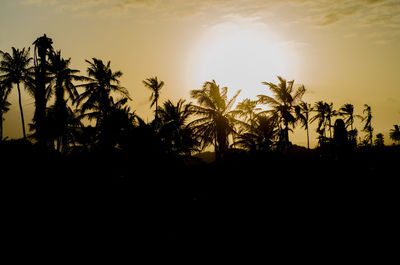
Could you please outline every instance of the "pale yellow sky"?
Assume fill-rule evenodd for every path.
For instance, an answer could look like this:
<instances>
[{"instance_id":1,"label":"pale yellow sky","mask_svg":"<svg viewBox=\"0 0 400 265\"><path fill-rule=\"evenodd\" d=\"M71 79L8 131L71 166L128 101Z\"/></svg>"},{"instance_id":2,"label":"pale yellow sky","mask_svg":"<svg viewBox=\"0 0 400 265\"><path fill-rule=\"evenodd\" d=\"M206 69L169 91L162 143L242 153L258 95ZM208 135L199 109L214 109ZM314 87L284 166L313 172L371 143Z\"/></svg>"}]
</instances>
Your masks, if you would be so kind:
<instances>
[{"instance_id":1,"label":"pale yellow sky","mask_svg":"<svg viewBox=\"0 0 400 265\"><path fill-rule=\"evenodd\" d=\"M86 64L84 60L94 57L104 60L111 60L112 69L123 71L122 83L130 92L133 99L129 104L144 119L152 117L148 100L150 93L140 81L155 74L167 84L161 92L161 100L185 98L190 102L189 91L200 87L203 81L214 79L223 86L228 86L232 94L239 89L243 90L241 97L255 98L256 94L269 93L261 81L277 82L276 74L300 84L304 84L308 90L303 100L313 103L319 100L333 102L335 109L346 103L354 103L357 114L362 114L363 104L370 104L373 109L375 133L385 133L385 141L390 142L387 133L394 125L400 123L400 44L400 0L290 0L284 1L260 0L33 0L0 0L0 50L9 51L12 46L18 48L29 47L35 39L45 33L53 39L55 49L61 49L63 57L72 57L72 67L86 73ZM11 94L12 108L5 117L5 135L15 139L22 135L17 104L16 91ZM27 124L32 119L34 99L24 92L23 103ZM295 132L294 141L305 146L305 133ZM362 126L356 124L360 132Z\"/></svg>"}]
</instances>

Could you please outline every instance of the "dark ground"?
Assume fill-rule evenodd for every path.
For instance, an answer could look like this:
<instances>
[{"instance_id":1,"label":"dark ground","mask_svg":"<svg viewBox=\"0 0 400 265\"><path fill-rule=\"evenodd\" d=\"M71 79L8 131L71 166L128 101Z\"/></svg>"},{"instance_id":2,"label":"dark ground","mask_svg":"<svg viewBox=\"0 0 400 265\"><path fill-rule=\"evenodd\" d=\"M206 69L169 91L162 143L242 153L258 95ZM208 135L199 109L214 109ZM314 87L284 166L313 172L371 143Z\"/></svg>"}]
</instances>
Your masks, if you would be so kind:
<instances>
[{"instance_id":1,"label":"dark ground","mask_svg":"<svg viewBox=\"0 0 400 265\"><path fill-rule=\"evenodd\" d=\"M295 151L288 154L229 154L222 161L206 164L194 159L183 159L135 155L116 152L112 154L82 153L63 156L56 153L40 152L30 145L19 143L1 145L1 190L3 205L3 229L8 246L20 248L21 244L28 248L40 246L55 251L68 249L72 252L82 251L90 245L100 249L114 246L122 251L132 249L134 244L145 246L190 246L199 245L217 248L228 245L255 244L267 251L281 256L317 253L332 258L347 252L352 253L361 250L371 254L379 252L382 258L396 249L392 242L398 238L399 184L400 147L366 148L357 150L338 159L334 156L322 155L317 149L311 152ZM37 238L43 239L45 243L38 243Z\"/></svg>"}]
</instances>

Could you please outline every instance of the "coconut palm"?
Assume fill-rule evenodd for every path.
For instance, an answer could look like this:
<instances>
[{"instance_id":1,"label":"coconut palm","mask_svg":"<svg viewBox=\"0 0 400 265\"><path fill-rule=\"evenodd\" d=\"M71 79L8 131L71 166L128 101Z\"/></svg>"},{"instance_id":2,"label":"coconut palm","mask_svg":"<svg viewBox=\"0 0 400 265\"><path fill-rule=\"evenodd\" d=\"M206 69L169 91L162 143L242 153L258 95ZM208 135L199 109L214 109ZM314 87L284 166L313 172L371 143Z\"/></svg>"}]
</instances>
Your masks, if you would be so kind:
<instances>
[{"instance_id":1,"label":"coconut palm","mask_svg":"<svg viewBox=\"0 0 400 265\"><path fill-rule=\"evenodd\" d=\"M333 117L338 115L337 111L333 109L333 103L327 104L329 103L325 103L326 112L325 110L325 112L327 125L329 126L330 138L332 138L332 119Z\"/></svg>"},{"instance_id":2,"label":"coconut palm","mask_svg":"<svg viewBox=\"0 0 400 265\"><path fill-rule=\"evenodd\" d=\"M295 92L293 87L294 81L287 81L278 75L280 83L277 85L270 82L262 82L262 84L267 85L271 91L274 97L272 97L265 95L258 95L258 102L262 104L266 104L272 107L272 110L268 111L275 117L278 119L280 130L280 134L283 142L283 146L286 147L289 145L289 126L294 127L295 125L296 119L294 115L294 107L301 99L305 92L305 87L303 86L299 87Z\"/></svg>"},{"instance_id":3,"label":"coconut palm","mask_svg":"<svg viewBox=\"0 0 400 265\"><path fill-rule=\"evenodd\" d=\"M187 122L190 116L193 114L191 109L193 105L189 104L185 104L185 100L180 99L175 106L170 100L164 102L163 107L159 107L158 112L159 118L161 121L161 127L159 131L159 134L164 145L168 151L173 153L180 154L190 154L192 151L197 150L198 142L193 135L193 129L187 126Z\"/></svg>"},{"instance_id":4,"label":"coconut palm","mask_svg":"<svg viewBox=\"0 0 400 265\"><path fill-rule=\"evenodd\" d=\"M151 77L142 81L144 85L152 91L152 93L149 100L151 101L151 106L152 108L155 104L155 119L159 118L158 117L157 113L158 109L158 102L161 88L164 86L164 82L163 81L159 81L157 77Z\"/></svg>"},{"instance_id":5,"label":"coconut palm","mask_svg":"<svg viewBox=\"0 0 400 265\"><path fill-rule=\"evenodd\" d=\"M313 111L317 113L312 117L310 121L313 122L317 120L318 120L318 123L316 131L320 136L321 137L325 137L326 130L326 107L325 105L326 103L322 101L318 101L317 103L316 101Z\"/></svg>"},{"instance_id":6,"label":"coconut palm","mask_svg":"<svg viewBox=\"0 0 400 265\"><path fill-rule=\"evenodd\" d=\"M66 130L68 127L67 121L73 121L70 116L72 112L67 105L67 101L65 97L65 91L70 99L75 102L79 95L73 82L85 79L78 75L79 70L70 69L70 63L71 59L62 59L60 50L50 55L49 71L51 75L51 84L54 88L55 96L55 102L52 108L52 111L54 122L52 122L53 132L53 136L55 136L57 149L60 152L61 144L66 142L63 138L66 134Z\"/></svg>"},{"instance_id":7,"label":"coconut palm","mask_svg":"<svg viewBox=\"0 0 400 265\"><path fill-rule=\"evenodd\" d=\"M243 102L238 103L235 109L236 110L231 111L231 112L235 117L238 116L238 117L243 119L244 121L245 122L250 123L255 120L256 117L258 112L261 111L261 108L257 107L258 102L247 98L242 101Z\"/></svg>"},{"instance_id":8,"label":"coconut palm","mask_svg":"<svg viewBox=\"0 0 400 265\"><path fill-rule=\"evenodd\" d=\"M21 121L22 125L23 137L26 138L25 124L21 96L20 83L27 83L27 77L30 75L32 68L29 66L32 59L29 54L30 50L29 48L27 49L23 48L22 50L12 47L12 55L6 52L0 51L1 58L0 65L0 81L4 83L11 84L16 84L18 92L18 99L20 111Z\"/></svg>"},{"instance_id":9,"label":"coconut palm","mask_svg":"<svg viewBox=\"0 0 400 265\"><path fill-rule=\"evenodd\" d=\"M96 119L96 126L101 135L103 135L107 129L104 127L105 123L104 122L108 115L112 112L114 105L111 95L112 92L119 94L123 98L130 99L127 89L121 86L119 79L122 75L121 71L112 72L109 60L105 65L101 59L92 58L92 61L86 60L89 65L88 70L87 68L88 77L86 77L87 83L76 86L78 87L82 87L86 90L76 99L76 104L78 105L81 118L88 118L89 120Z\"/></svg>"},{"instance_id":10,"label":"coconut palm","mask_svg":"<svg viewBox=\"0 0 400 265\"><path fill-rule=\"evenodd\" d=\"M313 109L311 106L312 105L305 102L300 102L300 104L295 107L295 110L298 121L300 121L301 125L306 129L307 135L307 148L310 149L309 142L309 131L310 113L311 113Z\"/></svg>"},{"instance_id":11,"label":"coconut palm","mask_svg":"<svg viewBox=\"0 0 400 265\"><path fill-rule=\"evenodd\" d=\"M252 119L250 123L241 122L241 127L244 129L237 137L235 144L250 151L268 151L272 149L275 139L277 135L277 121L273 118L260 114Z\"/></svg>"},{"instance_id":12,"label":"coconut palm","mask_svg":"<svg viewBox=\"0 0 400 265\"><path fill-rule=\"evenodd\" d=\"M47 126L46 121L46 106L48 97L48 93L49 89L45 86L49 83L48 70L48 64L47 59L53 52L52 44L53 42L51 38L48 38L45 33L43 36L36 39L33 43L35 49L34 56L35 78L31 81L30 90L33 92L35 100L34 127L35 129L35 135L38 140L40 146L44 147L46 144L48 135L46 130Z\"/></svg>"},{"instance_id":13,"label":"coconut palm","mask_svg":"<svg viewBox=\"0 0 400 265\"><path fill-rule=\"evenodd\" d=\"M4 118L3 117L4 113L8 112L11 104L7 100L9 95L11 91L11 85L1 82L0 83L0 142L2 141L3 137L3 122Z\"/></svg>"},{"instance_id":14,"label":"coconut palm","mask_svg":"<svg viewBox=\"0 0 400 265\"><path fill-rule=\"evenodd\" d=\"M353 130L354 116L354 107L352 104L348 104L348 103L344 105L339 109L339 115L340 115L345 118L345 120L346 130L350 125L351 130Z\"/></svg>"},{"instance_id":15,"label":"coconut palm","mask_svg":"<svg viewBox=\"0 0 400 265\"><path fill-rule=\"evenodd\" d=\"M217 157L221 157L225 153L228 148L229 141L228 140L229 135L234 133L232 118L231 109L237 97L241 91L239 90L229 101L227 95L228 91L227 87L221 87L216 84L215 80L204 82L202 89L192 90L190 93L192 98L196 99L199 105L195 105L192 107L193 113L201 117L199 119L192 121L189 125L194 131L195 135L201 138L202 146L203 148L213 143Z\"/></svg>"},{"instance_id":16,"label":"coconut palm","mask_svg":"<svg viewBox=\"0 0 400 265\"><path fill-rule=\"evenodd\" d=\"M366 137L365 138L366 142L370 144L372 147L373 139L373 135L372 118L372 114L371 107L365 103L363 113L367 115L364 117L362 117L362 122L364 122L364 124L363 131L367 133Z\"/></svg>"},{"instance_id":17,"label":"coconut palm","mask_svg":"<svg viewBox=\"0 0 400 265\"><path fill-rule=\"evenodd\" d=\"M400 142L400 130L399 125L394 125L394 128L390 130L390 137L391 139L399 144Z\"/></svg>"}]
</instances>

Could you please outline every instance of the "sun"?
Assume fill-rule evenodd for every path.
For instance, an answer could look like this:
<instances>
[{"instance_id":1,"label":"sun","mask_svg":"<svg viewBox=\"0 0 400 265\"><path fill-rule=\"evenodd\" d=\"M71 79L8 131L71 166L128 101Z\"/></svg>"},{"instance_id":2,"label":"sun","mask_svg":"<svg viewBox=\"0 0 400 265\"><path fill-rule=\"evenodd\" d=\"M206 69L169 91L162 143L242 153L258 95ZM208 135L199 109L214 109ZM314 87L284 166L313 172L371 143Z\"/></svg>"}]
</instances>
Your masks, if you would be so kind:
<instances>
[{"instance_id":1,"label":"sun","mask_svg":"<svg viewBox=\"0 0 400 265\"><path fill-rule=\"evenodd\" d=\"M211 27L203 36L196 50L193 73L193 77L197 84L201 85L204 81L208 81L214 79L218 84L228 87L231 95L241 88L242 91L238 99L239 100L246 98L255 99L257 94L264 94L267 92L266 87L261 85L261 81L275 81L277 75L285 76L289 72L290 68L288 54L277 39L275 34L270 31L266 30L265 26L260 24L247 24L224 23Z\"/></svg>"}]
</instances>

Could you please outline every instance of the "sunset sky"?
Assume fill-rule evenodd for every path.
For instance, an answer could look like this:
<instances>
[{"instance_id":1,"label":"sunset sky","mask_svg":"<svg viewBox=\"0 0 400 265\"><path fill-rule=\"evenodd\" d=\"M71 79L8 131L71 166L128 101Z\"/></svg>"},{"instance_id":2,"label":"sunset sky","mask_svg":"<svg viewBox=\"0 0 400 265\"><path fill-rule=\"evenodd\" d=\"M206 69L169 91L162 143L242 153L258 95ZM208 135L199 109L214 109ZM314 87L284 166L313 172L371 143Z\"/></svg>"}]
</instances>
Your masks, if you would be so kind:
<instances>
[{"instance_id":1,"label":"sunset sky","mask_svg":"<svg viewBox=\"0 0 400 265\"><path fill-rule=\"evenodd\" d=\"M268 89L261 82L278 82L277 75L295 81L295 85L304 85L308 91L302 99L312 104L319 100L333 102L336 110L346 103L354 103L356 114L362 115L363 104L372 105L374 133L385 133L385 143L390 143L388 133L394 124L400 124L400 0L394 0L220 0L0 0L0 50L10 52L13 46L17 48L31 47L34 40L45 33L53 40L54 48L61 51L62 57L71 58L71 67L86 73L87 63L83 60L95 57L106 61L110 60L113 71L121 70L124 74L121 79L122 85L128 89L133 99L129 104L136 113L145 119L152 119L149 100L151 92L143 86L142 80L155 75L166 83L161 93L161 101L169 99L175 102L182 97L190 101L189 90L200 88L203 82L215 79L221 86L227 86L232 94L239 89L243 90L238 101L248 97L255 100L257 94L269 94ZM5 117L4 136L17 139L22 136L16 90L14 90L10 99L12 107ZM32 97L25 92L22 99L27 123L31 122L34 106ZM305 133L301 132L290 136L296 144L306 145ZM356 124L360 136L364 135L358 120ZM311 137L316 145L315 132ZM315 130L316 123L310 127Z\"/></svg>"}]
</instances>

